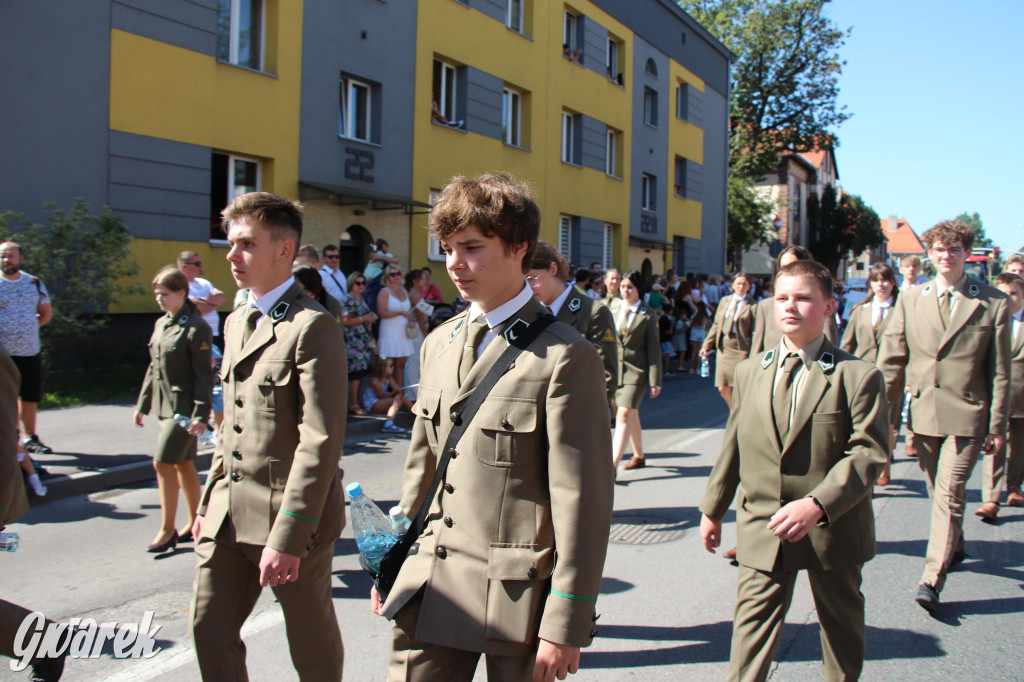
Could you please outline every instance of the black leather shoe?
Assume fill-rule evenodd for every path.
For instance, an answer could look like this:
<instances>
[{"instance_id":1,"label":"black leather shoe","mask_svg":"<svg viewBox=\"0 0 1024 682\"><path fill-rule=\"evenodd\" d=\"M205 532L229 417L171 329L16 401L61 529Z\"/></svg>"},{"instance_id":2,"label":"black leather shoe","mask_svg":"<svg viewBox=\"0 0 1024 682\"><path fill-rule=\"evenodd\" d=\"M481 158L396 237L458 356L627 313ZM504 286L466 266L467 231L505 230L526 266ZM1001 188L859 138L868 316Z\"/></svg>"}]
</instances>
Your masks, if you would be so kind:
<instances>
[{"instance_id":1,"label":"black leather shoe","mask_svg":"<svg viewBox=\"0 0 1024 682\"><path fill-rule=\"evenodd\" d=\"M934 612L938 609L939 603L939 595L936 589L930 584L924 583L919 586L915 600L921 607L930 612Z\"/></svg>"},{"instance_id":2,"label":"black leather shoe","mask_svg":"<svg viewBox=\"0 0 1024 682\"><path fill-rule=\"evenodd\" d=\"M178 536L176 532L171 535L169 539L163 543L157 544L152 544L148 545L147 551L151 553L161 553L175 548L178 541Z\"/></svg>"},{"instance_id":3,"label":"black leather shoe","mask_svg":"<svg viewBox=\"0 0 1024 682\"><path fill-rule=\"evenodd\" d=\"M193 541L193 536L191 530L186 531L178 534L177 536L178 542L183 543L188 543Z\"/></svg>"}]
</instances>

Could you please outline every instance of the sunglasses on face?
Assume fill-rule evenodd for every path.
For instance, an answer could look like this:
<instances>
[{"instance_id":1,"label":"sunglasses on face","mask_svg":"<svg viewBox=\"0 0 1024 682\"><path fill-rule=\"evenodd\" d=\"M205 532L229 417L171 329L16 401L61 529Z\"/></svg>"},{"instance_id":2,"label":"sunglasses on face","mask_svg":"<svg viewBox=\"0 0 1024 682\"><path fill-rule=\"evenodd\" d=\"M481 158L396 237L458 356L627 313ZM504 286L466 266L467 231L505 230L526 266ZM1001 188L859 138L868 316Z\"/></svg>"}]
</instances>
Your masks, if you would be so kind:
<instances>
[{"instance_id":1,"label":"sunglasses on face","mask_svg":"<svg viewBox=\"0 0 1024 682\"><path fill-rule=\"evenodd\" d=\"M363 280L357 280L353 282L353 286L357 285L360 286L365 286L367 281Z\"/></svg>"},{"instance_id":2,"label":"sunglasses on face","mask_svg":"<svg viewBox=\"0 0 1024 682\"><path fill-rule=\"evenodd\" d=\"M186 261L186 262L182 264L186 265L190 265L193 266L198 267L202 265L202 261Z\"/></svg>"},{"instance_id":3,"label":"sunglasses on face","mask_svg":"<svg viewBox=\"0 0 1024 682\"><path fill-rule=\"evenodd\" d=\"M393 277L397 277L402 275L403 274L399 271L390 271L389 276Z\"/></svg>"},{"instance_id":4,"label":"sunglasses on face","mask_svg":"<svg viewBox=\"0 0 1024 682\"><path fill-rule=\"evenodd\" d=\"M340 255L338 254L324 254L324 259L339 259Z\"/></svg>"}]
</instances>

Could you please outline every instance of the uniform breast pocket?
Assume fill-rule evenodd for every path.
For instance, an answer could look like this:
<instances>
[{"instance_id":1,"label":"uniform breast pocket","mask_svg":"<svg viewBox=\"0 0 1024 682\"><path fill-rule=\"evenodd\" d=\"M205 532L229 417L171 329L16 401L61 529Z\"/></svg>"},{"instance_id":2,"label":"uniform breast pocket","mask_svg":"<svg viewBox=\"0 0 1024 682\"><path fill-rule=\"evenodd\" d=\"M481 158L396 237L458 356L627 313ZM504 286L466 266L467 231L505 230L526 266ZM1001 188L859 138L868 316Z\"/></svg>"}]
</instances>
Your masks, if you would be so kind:
<instances>
[{"instance_id":1,"label":"uniform breast pocket","mask_svg":"<svg viewBox=\"0 0 1024 682\"><path fill-rule=\"evenodd\" d=\"M291 385L293 371L290 363L286 362L265 361L256 364L252 375L252 379L256 385L255 401L257 409L265 411L275 411L283 401L286 394L293 389Z\"/></svg>"},{"instance_id":2,"label":"uniform breast pocket","mask_svg":"<svg viewBox=\"0 0 1024 682\"><path fill-rule=\"evenodd\" d=\"M535 441L538 419L538 407L535 400L526 398L500 397L489 397L480 408L475 420L478 432L475 444L475 455L478 460L488 465L509 467L515 464L522 464L530 462L539 446Z\"/></svg>"}]
</instances>

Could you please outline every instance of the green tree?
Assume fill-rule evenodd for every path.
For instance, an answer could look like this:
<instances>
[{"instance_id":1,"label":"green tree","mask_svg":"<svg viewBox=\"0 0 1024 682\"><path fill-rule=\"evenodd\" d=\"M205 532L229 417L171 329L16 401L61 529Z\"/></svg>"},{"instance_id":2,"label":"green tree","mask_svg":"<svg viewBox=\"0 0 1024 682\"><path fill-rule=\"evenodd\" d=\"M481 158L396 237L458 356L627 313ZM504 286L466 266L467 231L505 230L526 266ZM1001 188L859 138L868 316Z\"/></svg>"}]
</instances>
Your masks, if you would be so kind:
<instances>
[{"instance_id":1,"label":"green tree","mask_svg":"<svg viewBox=\"0 0 1024 682\"><path fill-rule=\"evenodd\" d=\"M89 205L83 198L74 198L71 211L58 208L56 204L48 203L45 208L53 213L45 226L29 221L22 213L8 212L0 214L0 241L16 241L25 257L25 269L41 280L49 292L53 309L52 321L41 329L44 359L51 359L59 349L68 347L106 324L107 318L103 313L123 295L142 292L142 287L127 280L138 273L139 268L132 258L129 246L132 237L122 222L105 207L98 215L92 213Z\"/></svg>"},{"instance_id":2,"label":"green tree","mask_svg":"<svg viewBox=\"0 0 1024 682\"><path fill-rule=\"evenodd\" d=\"M954 219L962 222L971 227L975 234L974 247L981 248L993 248L994 244L991 239L986 235L981 217L977 212L970 214L963 212Z\"/></svg>"},{"instance_id":3,"label":"green tree","mask_svg":"<svg viewBox=\"0 0 1024 682\"><path fill-rule=\"evenodd\" d=\"M837 144L833 130L850 116L837 104L838 80L844 63L839 56L839 51L851 31L839 29L822 11L829 0L677 0L679 5L736 55L731 74L729 171L754 181L777 168L782 150L803 151Z\"/></svg>"},{"instance_id":4,"label":"green tree","mask_svg":"<svg viewBox=\"0 0 1024 682\"><path fill-rule=\"evenodd\" d=\"M771 224L769 218L773 209L773 202L763 199L749 181L732 174L728 182L729 199L727 209L727 235L729 267L734 271L742 268L742 253L756 245L769 243Z\"/></svg>"},{"instance_id":5,"label":"green tree","mask_svg":"<svg viewBox=\"0 0 1024 682\"><path fill-rule=\"evenodd\" d=\"M810 243L808 247L815 259L825 265L835 276L843 259L851 255L855 258L867 250L885 243L885 237L878 214L857 195L839 194L833 186L827 184L820 200L813 192L807 201L807 212L810 231Z\"/></svg>"}]
</instances>

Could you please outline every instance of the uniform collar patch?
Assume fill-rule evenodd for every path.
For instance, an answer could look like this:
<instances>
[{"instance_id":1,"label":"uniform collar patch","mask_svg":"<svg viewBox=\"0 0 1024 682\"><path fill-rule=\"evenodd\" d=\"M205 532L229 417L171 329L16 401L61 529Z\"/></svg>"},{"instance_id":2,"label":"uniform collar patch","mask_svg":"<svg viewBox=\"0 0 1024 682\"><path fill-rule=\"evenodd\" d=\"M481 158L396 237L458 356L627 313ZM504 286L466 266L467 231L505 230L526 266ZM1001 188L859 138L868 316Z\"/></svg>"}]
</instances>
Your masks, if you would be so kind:
<instances>
[{"instance_id":1,"label":"uniform collar patch","mask_svg":"<svg viewBox=\"0 0 1024 682\"><path fill-rule=\"evenodd\" d=\"M177 321L178 326L184 326L188 323L189 317L188 313L184 315L180 316Z\"/></svg>"},{"instance_id":2,"label":"uniform collar patch","mask_svg":"<svg viewBox=\"0 0 1024 682\"><path fill-rule=\"evenodd\" d=\"M928 296L931 292L932 288L932 284L927 284L923 289L921 293L922 296Z\"/></svg>"},{"instance_id":3,"label":"uniform collar patch","mask_svg":"<svg viewBox=\"0 0 1024 682\"><path fill-rule=\"evenodd\" d=\"M578 297L574 297L568 301L568 309L572 312L576 312L580 309L581 305L581 301Z\"/></svg>"},{"instance_id":4,"label":"uniform collar patch","mask_svg":"<svg viewBox=\"0 0 1024 682\"><path fill-rule=\"evenodd\" d=\"M830 372L835 366L835 362L834 355L830 352L827 351L820 354L817 362L823 372Z\"/></svg>"},{"instance_id":5,"label":"uniform collar patch","mask_svg":"<svg viewBox=\"0 0 1024 682\"><path fill-rule=\"evenodd\" d=\"M449 342L451 343L458 334L464 324L465 318L458 321L455 325L450 333Z\"/></svg>"},{"instance_id":6,"label":"uniform collar patch","mask_svg":"<svg viewBox=\"0 0 1024 682\"><path fill-rule=\"evenodd\" d=\"M774 359L775 355L775 350L771 349L764 355L760 363L763 369L767 369L772 363Z\"/></svg>"},{"instance_id":7,"label":"uniform collar patch","mask_svg":"<svg viewBox=\"0 0 1024 682\"><path fill-rule=\"evenodd\" d=\"M518 340L521 334L529 327L530 324L520 318L517 318L509 323L503 333L506 343L509 345Z\"/></svg>"},{"instance_id":8,"label":"uniform collar patch","mask_svg":"<svg viewBox=\"0 0 1024 682\"><path fill-rule=\"evenodd\" d=\"M971 283L968 288L968 292L971 297L976 297L980 294L980 289L977 284Z\"/></svg>"},{"instance_id":9,"label":"uniform collar patch","mask_svg":"<svg viewBox=\"0 0 1024 682\"><path fill-rule=\"evenodd\" d=\"M269 316L274 323L280 322L285 316L290 306L291 305L283 301L277 304L269 313Z\"/></svg>"}]
</instances>

